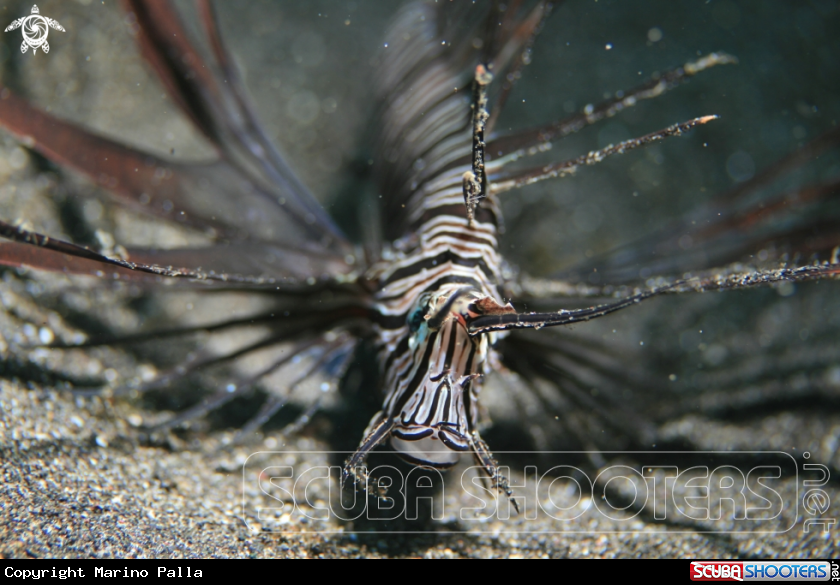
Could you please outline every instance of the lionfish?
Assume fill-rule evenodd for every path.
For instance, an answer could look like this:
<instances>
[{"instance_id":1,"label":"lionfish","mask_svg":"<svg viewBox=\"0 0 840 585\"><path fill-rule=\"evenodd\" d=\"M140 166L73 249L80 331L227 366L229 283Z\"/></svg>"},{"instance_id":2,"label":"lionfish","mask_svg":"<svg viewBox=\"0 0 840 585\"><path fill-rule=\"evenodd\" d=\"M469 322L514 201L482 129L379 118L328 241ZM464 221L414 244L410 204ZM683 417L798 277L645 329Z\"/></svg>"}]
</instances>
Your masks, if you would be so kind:
<instances>
[{"instance_id":1,"label":"lionfish","mask_svg":"<svg viewBox=\"0 0 840 585\"><path fill-rule=\"evenodd\" d=\"M309 368L270 393L238 438L260 428L286 404L293 389L318 372L341 378L363 345L374 350L379 368L381 403L355 453L346 462L345 473L355 478L371 450L387 442L397 454L415 465L448 468L468 452L500 493L512 493L482 435L481 391L484 377L497 372L523 389L548 380L577 407L605 417L630 411L606 407L580 388L591 384L592 373L615 372L604 348L580 347L538 330L603 318L657 296L747 288L838 277L840 234L829 219L797 211L818 209L837 192L837 179L772 197L752 197L759 189L837 144L840 133L835 129L734 189L700 214L702 222L679 222L555 278L531 278L505 261L499 246L502 194L542 180L564 177L603 159L683 134L717 118L711 113L568 159L529 167L523 160L547 152L553 143L675 88L712 67L735 64L736 58L722 52L706 54L552 123L517 131L498 131L499 116L530 57L531 49L553 6L546 1L412 3L401 9L382 49L375 87L376 122L371 141L371 172L379 194L378 223L362 243L352 241L302 183L266 135L222 37L210 0L196 0L196 11L204 44L195 43L170 2L125 0L140 50L172 99L217 152L214 160L188 164L129 147L43 112L5 87L0 90L0 124L27 146L62 167L79 172L111 192L118 203L165 221L197 230L215 243L202 248L96 250L26 229L19 223L0 222L0 264L157 285L170 280L195 290L237 290L270 298L275 307L262 313L196 326L129 336L123 342L207 332L218 334L255 324L269 333L238 349L182 364L131 390L141 392L170 385L211 366L229 363L274 345L292 348L261 370L220 389L158 427L165 430L203 416L247 394L304 355L317 355ZM290 427L300 429L320 406L315 401ZM761 267L749 266L750 254L762 250ZM538 312L519 310L524 303L554 308ZM570 431L586 433L571 421Z\"/></svg>"}]
</instances>

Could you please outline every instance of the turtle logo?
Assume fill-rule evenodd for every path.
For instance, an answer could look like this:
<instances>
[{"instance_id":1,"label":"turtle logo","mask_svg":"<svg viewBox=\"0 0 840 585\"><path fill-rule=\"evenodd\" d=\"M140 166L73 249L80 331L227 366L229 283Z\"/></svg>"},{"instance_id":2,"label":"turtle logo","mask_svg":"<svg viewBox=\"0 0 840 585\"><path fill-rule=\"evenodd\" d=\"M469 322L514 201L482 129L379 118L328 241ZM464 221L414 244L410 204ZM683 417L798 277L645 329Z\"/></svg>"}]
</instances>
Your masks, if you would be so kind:
<instances>
[{"instance_id":1,"label":"turtle logo","mask_svg":"<svg viewBox=\"0 0 840 585\"><path fill-rule=\"evenodd\" d=\"M5 30L5 33L22 27L23 41L21 48L21 53L26 53L30 46L33 50L34 55L39 47L47 54L50 48L47 39L49 27L65 33L65 30L57 21L40 15L37 5L33 5L29 16L14 20Z\"/></svg>"}]
</instances>

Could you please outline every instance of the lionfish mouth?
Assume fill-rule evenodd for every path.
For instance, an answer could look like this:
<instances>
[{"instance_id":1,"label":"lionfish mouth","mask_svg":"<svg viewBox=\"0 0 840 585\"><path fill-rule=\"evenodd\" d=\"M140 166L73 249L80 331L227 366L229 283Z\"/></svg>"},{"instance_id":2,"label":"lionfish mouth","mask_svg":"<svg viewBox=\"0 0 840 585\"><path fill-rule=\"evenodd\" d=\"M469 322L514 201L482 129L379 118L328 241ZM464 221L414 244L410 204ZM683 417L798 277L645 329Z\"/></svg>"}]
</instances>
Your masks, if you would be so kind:
<instances>
[{"instance_id":1,"label":"lionfish mouth","mask_svg":"<svg viewBox=\"0 0 840 585\"><path fill-rule=\"evenodd\" d=\"M470 405L474 398L470 396L471 383L475 375L467 375L458 380L453 379L451 371L435 376L430 376L401 412L391 436L391 447L404 459L415 464L443 468L450 467L458 461L460 454L472 450L469 435L473 423ZM448 329L458 329L452 335L466 336L466 329L456 319ZM475 360L467 359L467 367Z\"/></svg>"},{"instance_id":2,"label":"lionfish mouth","mask_svg":"<svg viewBox=\"0 0 840 585\"><path fill-rule=\"evenodd\" d=\"M469 441L467 437L450 426L443 424L436 428L424 427L397 427L392 431L391 446L400 457L412 464L437 468L448 468L458 462L461 453L470 451Z\"/></svg>"}]
</instances>

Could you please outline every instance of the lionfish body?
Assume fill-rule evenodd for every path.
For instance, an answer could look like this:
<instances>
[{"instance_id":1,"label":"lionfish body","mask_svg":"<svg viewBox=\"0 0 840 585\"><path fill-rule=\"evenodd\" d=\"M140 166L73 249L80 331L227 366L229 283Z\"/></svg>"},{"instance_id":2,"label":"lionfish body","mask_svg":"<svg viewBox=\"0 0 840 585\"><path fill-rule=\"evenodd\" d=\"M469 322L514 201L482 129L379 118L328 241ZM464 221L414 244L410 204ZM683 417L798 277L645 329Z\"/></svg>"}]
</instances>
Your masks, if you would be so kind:
<instances>
[{"instance_id":1,"label":"lionfish body","mask_svg":"<svg viewBox=\"0 0 840 585\"><path fill-rule=\"evenodd\" d=\"M102 253L0 222L0 235L14 242L0 245L0 263L81 274L97 274L156 283L163 277L200 289L210 286L272 294L279 308L264 314L161 333L180 336L202 330L217 334L252 323L269 326L266 336L233 352L183 365L138 388L144 390L170 384L205 368L284 343L289 350L262 370L225 387L160 427L169 428L224 406L303 354L315 353L314 365L268 398L240 435L258 428L286 404L295 388L315 372L326 370L339 377L362 339L375 347L380 369L382 405L345 470L356 477L370 451L386 440L399 455L419 465L447 467L469 452L500 491L510 491L479 431L479 398L482 380L498 364L520 374L531 391L546 379L586 410L602 415L607 410L579 388L595 376L615 373L613 364L585 349L527 341L513 330L567 325L602 317L657 295L728 289L837 277L838 260L764 270L726 269L725 264L762 246L784 250L807 225L793 223L755 237L749 231L768 216L765 201L741 203L739 192L699 230L680 226L631 245L603 274L616 273L615 282L581 288L560 280L531 281L508 270L499 251L500 194L536 181L567 175L586 165L688 131L715 118L704 116L568 160L530 168L510 169L509 164L543 150L552 142L671 89L707 68L736 62L724 53L712 53L553 124L506 134L494 132L494 124L551 6L543 1L524 11L521 2L446 2L408 5L399 15L386 42L378 72L374 172L381 197L382 235L361 255L297 179L263 133L221 37L208 0L197 0L198 13L211 53L205 56L192 44L173 7L165 2L126 0L142 51L172 97L217 151L217 159L201 165L180 163L135 150L52 117L3 88L0 124L52 160L84 174L111 190L121 202L163 219L199 229L216 239L211 247L176 250L128 250L121 254ZM574 295L610 301L583 309L520 314L507 300L556 302ZM653 255L650 250L679 249L675 242L687 233L710 251L702 259ZM659 269L656 288L621 275L626 259ZM835 237L816 240L800 251L814 258L840 244ZM838 143L837 131L812 144L814 154ZM817 205L833 192L824 187L796 205ZM805 157L793 154L780 168L792 168ZM292 426L304 424L318 406L316 402ZM558 363L567 368L557 380L550 379Z\"/></svg>"},{"instance_id":2,"label":"lionfish body","mask_svg":"<svg viewBox=\"0 0 840 585\"><path fill-rule=\"evenodd\" d=\"M431 208L430 218L420 226L418 241L380 274L382 286L376 296L376 310L382 320L374 325L386 393L382 415L394 420L392 444L402 453L418 462L443 465L453 463L456 458L446 448L457 452L470 450L470 435L476 427L479 378L484 373L494 334L470 336L466 320L488 311L501 309L499 286L501 275L494 223L471 222L444 209Z\"/></svg>"},{"instance_id":3,"label":"lionfish body","mask_svg":"<svg viewBox=\"0 0 840 585\"><path fill-rule=\"evenodd\" d=\"M487 117L486 104L473 103L472 78L451 67L446 48L441 50L435 6L419 4L404 11L388 41L381 76L387 106L382 116L383 150L399 151L399 158L410 163L414 172L410 184L385 204L399 203L401 220L409 232L389 247L388 258L372 268L370 278L375 279L375 333L385 398L382 411L373 417L369 430L388 429L391 446L406 459L416 464L444 467L454 464L463 452L475 452L481 461L478 431L480 378L487 373L488 355L499 333L471 335L467 321L484 314L514 311L502 301L501 286L504 281L498 239L500 209L494 195L484 199L476 217L472 217L465 204L464 176L471 173L475 116ZM456 162L424 174L426 158L434 166L445 160ZM399 136L386 136L392 127L404 129Z\"/></svg>"}]
</instances>

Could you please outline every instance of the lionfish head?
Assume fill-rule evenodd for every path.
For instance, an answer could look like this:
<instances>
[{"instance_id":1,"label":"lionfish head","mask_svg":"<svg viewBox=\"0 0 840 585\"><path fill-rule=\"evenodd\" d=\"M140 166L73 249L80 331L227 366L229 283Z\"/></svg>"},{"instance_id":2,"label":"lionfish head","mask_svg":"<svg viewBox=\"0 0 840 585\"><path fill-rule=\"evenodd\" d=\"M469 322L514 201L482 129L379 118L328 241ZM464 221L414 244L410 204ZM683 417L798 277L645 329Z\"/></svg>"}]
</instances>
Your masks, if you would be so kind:
<instances>
[{"instance_id":1,"label":"lionfish head","mask_svg":"<svg viewBox=\"0 0 840 585\"><path fill-rule=\"evenodd\" d=\"M409 330L408 351L412 366L401 380L404 387L394 393L390 411L395 423L391 433L391 445L402 457L416 464L447 468L457 462L460 453L474 450L472 434L477 421L479 380L488 351L488 335L470 336L469 321L492 310L506 310L491 297L473 288L449 285L439 290L422 294L408 315L407 322Z\"/></svg>"}]
</instances>

